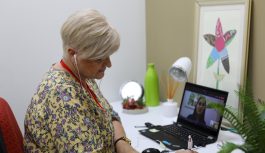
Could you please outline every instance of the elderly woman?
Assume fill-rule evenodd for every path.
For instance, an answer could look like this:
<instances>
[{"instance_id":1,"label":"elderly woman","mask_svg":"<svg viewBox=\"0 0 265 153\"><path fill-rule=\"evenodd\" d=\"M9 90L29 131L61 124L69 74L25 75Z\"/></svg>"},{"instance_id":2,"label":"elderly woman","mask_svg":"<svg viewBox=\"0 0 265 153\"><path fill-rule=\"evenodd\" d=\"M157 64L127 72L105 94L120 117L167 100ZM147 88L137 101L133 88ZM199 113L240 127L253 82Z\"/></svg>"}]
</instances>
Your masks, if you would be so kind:
<instances>
[{"instance_id":1,"label":"elderly woman","mask_svg":"<svg viewBox=\"0 0 265 153\"><path fill-rule=\"evenodd\" d=\"M42 80L37 89L26 112L25 121L24 147L26 152L45 152L49 153L56 152L91 152L110 153L114 152L121 153L133 153L137 151L131 147L130 141L126 136L118 115L103 96L94 79L103 79L106 68L111 68L111 63L110 56L117 51L120 45L120 40L118 32L109 24L104 16L97 11L92 9L87 10L79 11L70 16L63 25L61 29L61 34L63 46L63 58L58 63L53 64Z\"/></svg>"},{"instance_id":2,"label":"elderly woman","mask_svg":"<svg viewBox=\"0 0 265 153\"><path fill-rule=\"evenodd\" d=\"M68 18L61 28L61 34L63 45L63 57L61 61L53 65L43 78L32 98L31 103L28 108L25 119L25 127L24 146L26 152L102 152L106 153L111 152L136 152L130 145L130 143L126 136L118 115L112 109L110 105L101 93L94 79L99 79L103 78L105 69L111 67L111 62L110 57L114 52L118 50L120 43L119 33L107 22L106 18L97 11L92 9L79 11Z\"/></svg>"}]
</instances>

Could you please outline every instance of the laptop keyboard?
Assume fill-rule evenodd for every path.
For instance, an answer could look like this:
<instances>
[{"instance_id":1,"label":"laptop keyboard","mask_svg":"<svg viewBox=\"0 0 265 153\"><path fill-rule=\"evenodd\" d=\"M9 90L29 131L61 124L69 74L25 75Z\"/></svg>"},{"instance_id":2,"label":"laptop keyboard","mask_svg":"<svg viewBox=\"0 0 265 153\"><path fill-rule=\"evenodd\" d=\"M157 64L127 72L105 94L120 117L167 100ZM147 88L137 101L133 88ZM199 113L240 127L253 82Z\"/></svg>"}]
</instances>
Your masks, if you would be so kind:
<instances>
[{"instance_id":1,"label":"laptop keyboard","mask_svg":"<svg viewBox=\"0 0 265 153\"><path fill-rule=\"evenodd\" d=\"M188 140L188 136L191 135L193 142L194 145L199 146L205 146L207 144L215 142L213 141L215 140L207 139L208 138L197 134L196 133L181 127L174 125L165 125L167 126L163 126L163 130L168 133L175 136L180 138L181 139L185 142L189 141Z\"/></svg>"}]
</instances>

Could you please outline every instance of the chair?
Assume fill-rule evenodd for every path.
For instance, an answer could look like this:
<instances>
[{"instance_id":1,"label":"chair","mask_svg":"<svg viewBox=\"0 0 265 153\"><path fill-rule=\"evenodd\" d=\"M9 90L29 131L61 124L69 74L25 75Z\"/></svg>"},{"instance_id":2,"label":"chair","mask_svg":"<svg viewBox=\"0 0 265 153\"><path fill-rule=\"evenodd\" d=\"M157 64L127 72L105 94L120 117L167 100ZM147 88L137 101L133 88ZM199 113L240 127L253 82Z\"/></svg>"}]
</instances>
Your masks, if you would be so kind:
<instances>
[{"instance_id":1,"label":"chair","mask_svg":"<svg viewBox=\"0 0 265 153\"><path fill-rule=\"evenodd\" d=\"M3 142L5 148L2 148L4 151L5 149L7 153L23 153L23 137L17 122L13 113L8 103L4 99L0 97L0 127L1 135Z\"/></svg>"},{"instance_id":2,"label":"chair","mask_svg":"<svg viewBox=\"0 0 265 153\"><path fill-rule=\"evenodd\" d=\"M1 130L0 128L0 153L7 153L6 148L4 144L4 142Z\"/></svg>"}]
</instances>

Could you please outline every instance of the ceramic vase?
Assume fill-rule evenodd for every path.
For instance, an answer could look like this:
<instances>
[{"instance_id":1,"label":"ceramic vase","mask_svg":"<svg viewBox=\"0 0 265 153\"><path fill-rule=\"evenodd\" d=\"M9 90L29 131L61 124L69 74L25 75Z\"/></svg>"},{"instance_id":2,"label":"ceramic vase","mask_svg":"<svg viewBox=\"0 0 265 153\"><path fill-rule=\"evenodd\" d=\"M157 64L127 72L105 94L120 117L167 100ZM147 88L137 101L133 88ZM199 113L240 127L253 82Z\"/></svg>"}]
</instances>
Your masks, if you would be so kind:
<instances>
[{"instance_id":1,"label":"ceramic vase","mask_svg":"<svg viewBox=\"0 0 265 153\"><path fill-rule=\"evenodd\" d=\"M167 99L167 101L165 102L163 102L162 107L163 110L162 111L164 116L169 117L176 117L178 114L178 103L172 99Z\"/></svg>"}]
</instances>

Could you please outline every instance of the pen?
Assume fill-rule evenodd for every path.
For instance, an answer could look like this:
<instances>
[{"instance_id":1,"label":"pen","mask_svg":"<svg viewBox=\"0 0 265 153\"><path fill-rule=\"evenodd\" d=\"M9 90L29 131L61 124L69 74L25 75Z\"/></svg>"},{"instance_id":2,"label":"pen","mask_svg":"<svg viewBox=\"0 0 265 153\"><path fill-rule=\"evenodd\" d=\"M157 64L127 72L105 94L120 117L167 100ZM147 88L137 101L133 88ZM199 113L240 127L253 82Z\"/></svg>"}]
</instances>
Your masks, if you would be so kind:
<instances>
[{"instance_id":1,"label":"pen","mask_svg":"<svg viewBox=\"0 0 265 153\"><path fill-rule=\"evenodd\" d=\"M146 128L146 126L133 126L136 128Z\"/></svg>"},{"instance_id":2,"label":"pen","mask_svg":"<svg viewBox=\"0 0 265 153\"><path fill-rule=\"evenodd\" d=\"M155 126L153 124L149 122L145 122L145 126L133 126L136 128L150 128Z\"/></svg>"}]
</instances>

